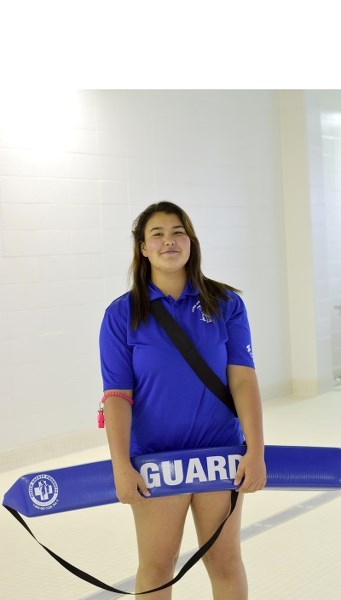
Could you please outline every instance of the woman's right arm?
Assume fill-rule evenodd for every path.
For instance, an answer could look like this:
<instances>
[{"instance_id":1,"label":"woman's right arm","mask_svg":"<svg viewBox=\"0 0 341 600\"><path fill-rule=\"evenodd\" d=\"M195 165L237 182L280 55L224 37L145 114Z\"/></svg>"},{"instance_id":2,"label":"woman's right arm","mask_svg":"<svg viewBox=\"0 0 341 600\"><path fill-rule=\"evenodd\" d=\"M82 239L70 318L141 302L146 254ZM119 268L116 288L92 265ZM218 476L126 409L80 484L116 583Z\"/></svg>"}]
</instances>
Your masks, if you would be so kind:
<instances>
[{"instance_id":1,"label":"woman's right arm","mask_svg":"<svg viewBox=\"0 0 341 600\"><path fill-rule=\"evenodd\" d=\"M107 397L104 406L105 423L114 474L116 494L120 502L130 504L145 501L144 496L151 496L142 477L133 467L130 460L130 437L132 414L132 408L127 400L118 396ZM119 392L132 397L132 390L105 390Z\"/></svg>"}]
</instances>

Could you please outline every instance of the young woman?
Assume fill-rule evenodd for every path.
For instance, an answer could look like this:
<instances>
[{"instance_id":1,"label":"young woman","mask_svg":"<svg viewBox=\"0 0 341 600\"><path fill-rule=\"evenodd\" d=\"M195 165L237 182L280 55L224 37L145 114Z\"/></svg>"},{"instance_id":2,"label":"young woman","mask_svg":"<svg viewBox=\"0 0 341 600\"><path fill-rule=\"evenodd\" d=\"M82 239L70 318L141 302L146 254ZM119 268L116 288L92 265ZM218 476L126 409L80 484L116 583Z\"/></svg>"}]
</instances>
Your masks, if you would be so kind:
<instances>
[{"instance_id":1,"label":"young woman","mask_svg":"<svg viewBox=\"0 0 341 600\"><path fill-rule=\"evenodd\" d=\"M262 489L266 481L262 427L261 403L251 350L250 332L244 303L234 288L207 278L202 274L200 246L189 217L181 208L169 202L162 202L149 206L137 219L133 226L134 254L131 270L133 279L132 290L112 302L105 312L100 335L101 361L104 388L106 428L113 466L116 492L120 502L131 504L135 522L139 556L139 565L136 581L136 592L152 589L172 579L179 552L187 511L191 508L200 545L207 541L227 514L230 503L230 491L152 498L141 475L132 466L130 456L175 450L237 445L246 442L247 450L238 467L235 483L241 483L237 505L216 542L203 558L211 583L214 600L245 600L247 596L247 581L240 550L240 527L243 494ZM190 337L205 360L222 380L228 384L237 410L238 418L203 384L150 313L150 302L160 297L163 304ZM171 600L171 588L142 596L152 600Z\"/></svg>"}]
</instances>

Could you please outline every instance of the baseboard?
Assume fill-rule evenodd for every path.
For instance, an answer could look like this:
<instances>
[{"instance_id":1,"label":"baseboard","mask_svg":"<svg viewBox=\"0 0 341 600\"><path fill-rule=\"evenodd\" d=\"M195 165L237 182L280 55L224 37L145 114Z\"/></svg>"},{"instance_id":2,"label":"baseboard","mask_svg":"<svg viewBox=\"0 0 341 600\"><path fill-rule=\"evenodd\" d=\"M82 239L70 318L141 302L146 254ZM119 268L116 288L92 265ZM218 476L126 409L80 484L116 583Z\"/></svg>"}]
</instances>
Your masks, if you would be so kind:
<instances>
[{"instance_id":1,"label":"baseboard","mask_svg":"<svg viewBox=\"0 0 341 600\"><path fill-rule=\"evenodd\" d=\"M6 471L27 465L29 465L67 454L89 449L90 448L103 445L107 443L105 430L92 429L90 430L82 430L40 440L30 443L6 449L0 451L0 472Z\"/></svg>"},{"instance_id":2,"label":"baseboard","mask_svg":"<svg viewBox=\"0 0 341 600\"><path fill-rule=\"evenodd\" d=\"M300 379L294 379L292 383L293 395L297 397L306 397L315 396L321 393L320 384L319 380L315 379L308 380Z\"/></svg>"},{"instance_id":3,"label":"baseboard","mask_svg":"<svg viewBox=\"0 0 341 600\"><path fill-rule=\"evenodd\" d=\"M291 395L293 392L292 385L291 381L283 382L267 386L261 386L261 396L263 401L267 401L272 400L286 396Z\"/></svg>"}]
</instances>

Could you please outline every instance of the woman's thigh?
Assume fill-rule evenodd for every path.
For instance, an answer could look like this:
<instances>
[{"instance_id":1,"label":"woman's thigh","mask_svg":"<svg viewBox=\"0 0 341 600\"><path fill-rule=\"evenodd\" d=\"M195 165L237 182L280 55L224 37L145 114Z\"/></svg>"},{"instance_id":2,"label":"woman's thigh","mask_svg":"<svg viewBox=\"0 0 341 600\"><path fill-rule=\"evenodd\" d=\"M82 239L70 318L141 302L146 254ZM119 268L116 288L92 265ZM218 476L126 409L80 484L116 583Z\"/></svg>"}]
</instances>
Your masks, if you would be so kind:
<instances>
[{"instance_id":1,"label":"woman's thigh","mask_svg":"<svg viewBox=\"0 0 341 600\"><path fill-rule=\"evenodd\" d=\"M213 534L229 512L231 499L231 492L224 492L220 491L197 494L193 495L191 506L199 544L204 544ZM241 514L243 499L243 495L240 494L233 512L226 522L217 540L204 558L205 563L211 560L226 562L226 560L240 560L240 540Z\"/></svg>"},{"instance_id":2,"label":"woman's thigh","mask_svg":"<svg viewBox=\"0 0 341 600\"><path fill-rule=\"evenodd\" d=\"M161 562L172 560L176 558L180 548L186 516L191 502L191 495L176 495L167 497L147 499L146 502L136 504L132 506L134 516L138 548L140 561L153 562Z\"/></svg>"}]
</instances>

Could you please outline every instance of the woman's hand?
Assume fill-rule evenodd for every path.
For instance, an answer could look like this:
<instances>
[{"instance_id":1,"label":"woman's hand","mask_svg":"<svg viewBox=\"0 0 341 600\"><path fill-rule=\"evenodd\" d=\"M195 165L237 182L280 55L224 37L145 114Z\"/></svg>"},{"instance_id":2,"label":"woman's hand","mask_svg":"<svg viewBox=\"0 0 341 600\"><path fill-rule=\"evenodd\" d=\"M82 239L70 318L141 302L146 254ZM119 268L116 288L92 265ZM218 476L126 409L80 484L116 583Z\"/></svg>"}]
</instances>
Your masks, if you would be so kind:
<instances>
[{"instance_id":1,"label":"woman's hand","mask_svg":"<svg viewBox=\"0 0 341 600\"><path fill-rule=\"evenodd\" d=\"M131 466L133 465L128 465L124 467L114 467L114 475L116 494L119 501L124 504L133 504L145 501L147 497L151 496L151 495L140 473Z\"/></svg>"},{"instance_id":2,"label":"woman's hand","mask_svg":"<svg viewBox=\"0 0 341 600\"><path fill-rule=\"evenodd\" d=\"M234 481L235 485L239 485L242 482L241 486L236 491L244 493L251 493L263 489L266 484L266 468L263 456L254 454L250 451L247 451L240 461Z\"/></svg>"}]
</instances>

